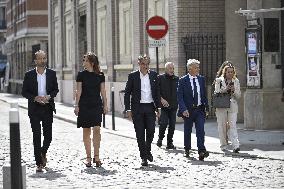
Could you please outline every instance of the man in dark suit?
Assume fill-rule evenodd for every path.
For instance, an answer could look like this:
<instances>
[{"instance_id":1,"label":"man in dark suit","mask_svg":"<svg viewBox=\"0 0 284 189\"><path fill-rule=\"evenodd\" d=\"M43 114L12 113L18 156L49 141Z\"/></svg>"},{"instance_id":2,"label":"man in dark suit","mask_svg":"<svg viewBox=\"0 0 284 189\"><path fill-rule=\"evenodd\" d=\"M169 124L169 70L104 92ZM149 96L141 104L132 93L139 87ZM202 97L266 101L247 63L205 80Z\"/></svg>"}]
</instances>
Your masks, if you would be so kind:
<instances>
[{"instance_id":1,"label":"man in dark suit","mask_svg":"<svg viewBox=\"0 0 284 189\"><path fill-rule=\"evenodd\" d=\"M153 157L151 153L151 144L153 140L154 136L155 128L155 123L156 117L155 110L157 110L159 102L157 94L157 73L149 70L150 58L146 55L142 56L139 56L138 61L139 66L139 70L133 72L129 74L128 79L126 84L125 93L124 99L125 109L129 118L133 120L138 145L142 161L141 166L147 166L148 164L147 160L153 162ZM146 131L146 142L145 139L145 129ZM129 100L131 95L131 101Z\"/></svg>"},{"instance_id":2,"label":"man in dark suit","mask_svg":"<svg viewBox=\"0 0 284 189\"><path fill-rule=\"evenodd\" d=\"M23 83L22 93L23 97L28 98L28 115L30 119L31 126L33 134L34 154L37 167L36 172L42 172L42 170L46 165L47 160L46 155L48 149L50 145L52 138L53 111L56 112L55 108L54 97L59 93L57 80L56 76L56 72L50 69L46 68L46 64L47 60L45 51L40 50L35 53L35 60L36 68L27 72L26 72ZM43 134L44 138L42 147L41 144L41 126L40 122L42 122Z\"/></svg>"},{"instance_id":3,"label":"man in dark suit","mask_svg":"<svg viewBox=\"0 0 284 189\"><path fill-rule=\"evenodd\" d=\"M199 160L204 160L204 158L210 156L204 145L204 140L205 136L204 127L205 120L208 110L208 101L206 95L205 81L204 77L199 75L199 67L200 61L193 59L189 59L187 64L188 72L190 73L182 77L179 81L177 94L178 98L178 102L179 106L178 115L179 116L183 117L184 121L184 140L185 156L189 158L189 151L191 148L191 135L193 123L195 123L197 142L198 151L199 155Z\"/></svg>"}]
</instances>

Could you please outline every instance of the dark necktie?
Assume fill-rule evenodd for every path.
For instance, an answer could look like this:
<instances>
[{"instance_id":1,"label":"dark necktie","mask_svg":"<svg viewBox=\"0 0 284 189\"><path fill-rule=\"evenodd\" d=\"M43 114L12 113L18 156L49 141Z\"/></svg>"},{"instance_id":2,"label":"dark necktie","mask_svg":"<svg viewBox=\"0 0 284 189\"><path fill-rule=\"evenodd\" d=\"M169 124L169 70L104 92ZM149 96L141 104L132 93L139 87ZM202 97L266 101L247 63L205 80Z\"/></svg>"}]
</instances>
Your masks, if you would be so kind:
<instances>
[{"instance_id":1,"label":"dark necktie","mask_svg":"<svg viewBox=\"0 0 284 189\"><path fill-rule=\"evenodd\" d=\"M197 78L193 78L194 92L194 105L197 106L198 104L198 98L197 87L195 79Z\"/></svg>"}]
</instances>

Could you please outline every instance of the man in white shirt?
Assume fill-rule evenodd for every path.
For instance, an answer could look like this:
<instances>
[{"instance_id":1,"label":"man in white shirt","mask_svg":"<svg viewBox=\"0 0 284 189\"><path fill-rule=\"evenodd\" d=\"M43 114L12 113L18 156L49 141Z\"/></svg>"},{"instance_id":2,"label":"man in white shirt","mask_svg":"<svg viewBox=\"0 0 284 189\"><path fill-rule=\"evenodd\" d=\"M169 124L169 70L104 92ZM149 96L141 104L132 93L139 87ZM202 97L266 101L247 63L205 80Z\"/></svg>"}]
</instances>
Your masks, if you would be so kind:
<instances>
[{"instance_id":1,"label":"man in white shirt","mask_svg":"<svg viewBox=\"0 0 284 189\"><path fill-rule=\"evenodd\" d=\"M149 70L150 58L145 55L143 56L139 56L138 61L139 66L139 70L133 72L129 74L128 79L126 84L125 93L124 99L125 109L129 118L133 120L134 127L136 133L137 141L142 161L141 166L147 166L148 164L147 159L151 162L153 161L153 156L151 152L151 144L154 137L156 116L155 112L158 108L159 102L157 94L157 73L153 71ZM146 142L145 139L145 133L146 135ZM131 100L129 99L131 95Z\"/></svg>"},{"instance_id":2,"label":"man in white shirt","mask_svg":"<svg viewBox=\"0 0 284 189\"><path fill-rule=\"evenodd\" d=\"M23 84L22 93L23 97L28 98L28 113L30 120L32 130L33 134L34 154L37 167L36 172L42 172L45 166L47 161L46 154L51 142L52 138L52 129L53 115L53 111L56 112L55 108L54 97L59 93L57 80L56 76L56 72L50 69L46 68L47 61L45 51L40 50L35 53L35 58L36 68L25 73ZM42 127L44 139L43 141L43 145L41 145L41 127ZM42 122L42 125L39 123Z\"/></svg>"},{"instance_id":3,"label":"man in white shirt","mask_svg":"<svg viewBox=\"0 0 284 189\"><path fill-rule=\"evenodd\" d=\"M191 135L193 123L195 123L197 142L198 151L199 155L199 160L203 160L210 155L209 154L205 147L204 142L205 135L204 128L205 118L208 111L208 101L206 95L206 90L205 86L206 86L204 77L199 75L200 68L199 67L200 61L193 59L189 59L187 65L188 71L189 73L181 78L179 81L177 94L179 107L178 115L184 119L184 140L185 156L189 158L189 152L191 148Z\"/></svg>"}]
</instances>

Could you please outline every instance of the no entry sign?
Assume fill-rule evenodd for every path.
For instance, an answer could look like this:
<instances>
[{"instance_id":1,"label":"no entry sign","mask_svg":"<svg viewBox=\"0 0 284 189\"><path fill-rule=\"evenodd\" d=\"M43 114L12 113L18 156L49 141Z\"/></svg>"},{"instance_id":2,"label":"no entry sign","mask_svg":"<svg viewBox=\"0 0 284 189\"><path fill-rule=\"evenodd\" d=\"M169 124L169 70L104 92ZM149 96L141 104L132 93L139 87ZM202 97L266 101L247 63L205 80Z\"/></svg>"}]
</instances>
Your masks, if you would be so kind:
<instances>
[{"instance_id":1,"label":"no entry sign","mask_svg":"<svg viewBox=\"0 0 284 189\"><path fill-rule=\"evenodd\" d=\"M168 30L168 24L166 20L162 17L158 16L154 16L149 19L146 24L146 30L149 36L157 40L161 39L162 38L167 34Z\"/></svg>"}]
</instances>

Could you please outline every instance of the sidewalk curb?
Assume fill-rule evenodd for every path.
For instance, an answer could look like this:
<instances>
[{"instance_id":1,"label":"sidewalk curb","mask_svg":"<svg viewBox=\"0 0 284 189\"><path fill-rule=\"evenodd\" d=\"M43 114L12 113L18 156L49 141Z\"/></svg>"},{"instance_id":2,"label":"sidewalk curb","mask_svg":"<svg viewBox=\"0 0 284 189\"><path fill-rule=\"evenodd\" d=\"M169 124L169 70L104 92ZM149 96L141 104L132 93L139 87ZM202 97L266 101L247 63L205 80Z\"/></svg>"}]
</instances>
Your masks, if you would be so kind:
<instances>
[{"instance_id":1,"label":"sidewalk curb","mask_svg":"<svg viewBox=\"0 0 284 189\"><path fill-rule=\"evenodd\" d=\"M222 155L222 154L227 156L238 157L254 159L260 159L275 160L284 161L284 159L280 159L268 157L262 157L264 156L246 154L238 153L240 154L230 152L226 153L224 153L213 151L207 151L210 153L215 154ZM116 133L113 130L105 128L101 127L104 131L106 133L118 136L127 138L132 139L136 141L136 137L132 137L127 135L119 134L121 133ZM58 115L54 114L54 118L64 121L69 123L76 124L77 122L70 119L66 118L61 115ZM27 110L28 108L27 107L23 105L19 105L19 108L25 109ZM9 103L8 101L0 98L0 101L7 103ZM245 129L241 129L239 130L250 131L254 131L256 130ZM184 148L180 146L176 146L178 150L179 149L183 149ZM283 131L267 131L270 132L282 132L284 133ZM267 132L264 130L258 130L256 131ZM192 151L197 151L196 149L192 149ZM162 146L166 147L166 145L162 145Z\"/></svg>"}]
</instances>

